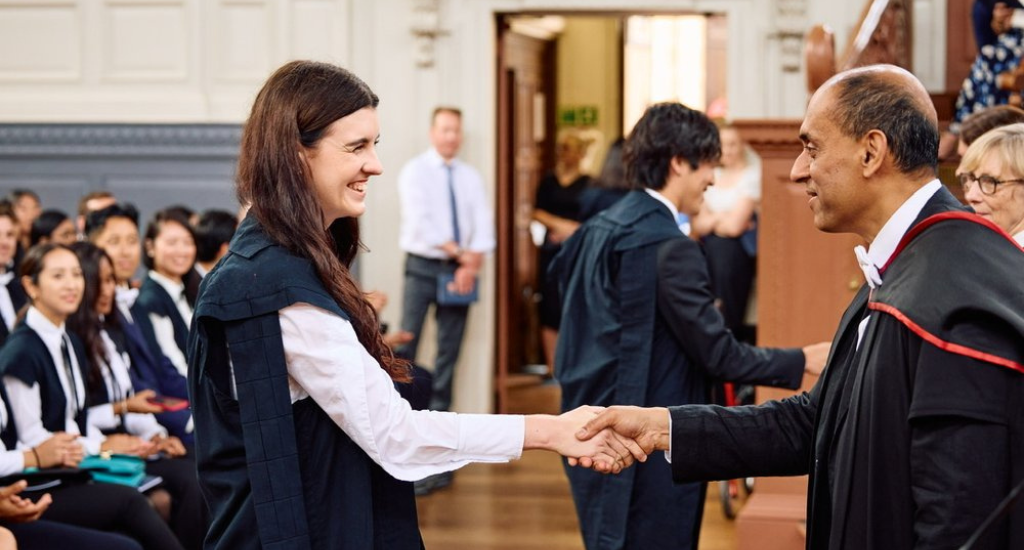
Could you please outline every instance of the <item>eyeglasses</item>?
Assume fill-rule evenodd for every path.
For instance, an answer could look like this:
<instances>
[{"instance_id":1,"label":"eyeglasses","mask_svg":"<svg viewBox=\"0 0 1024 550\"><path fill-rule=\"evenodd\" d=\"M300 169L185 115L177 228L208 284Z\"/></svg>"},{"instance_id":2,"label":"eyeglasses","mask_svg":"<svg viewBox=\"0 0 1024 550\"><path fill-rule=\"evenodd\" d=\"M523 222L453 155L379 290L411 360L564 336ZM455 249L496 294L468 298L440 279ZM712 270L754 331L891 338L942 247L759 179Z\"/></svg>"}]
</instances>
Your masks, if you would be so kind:
<instances>
[{"instance_id":1,"label":"eyeglasses","mask_svg":"<svg viewBox=\"0 0 1024 550\"><path fill-rule=\"evenodd\" d=\"M988 195L992 195L996 193L998 184L1017 183L1024 183L1024 179L1013 179L999 180L994 177L987 175L977 176L970 172L966 172L956 175L965 193L969 191L973 182L977 183L982 194Z\"/></svg>"}]
</instances>

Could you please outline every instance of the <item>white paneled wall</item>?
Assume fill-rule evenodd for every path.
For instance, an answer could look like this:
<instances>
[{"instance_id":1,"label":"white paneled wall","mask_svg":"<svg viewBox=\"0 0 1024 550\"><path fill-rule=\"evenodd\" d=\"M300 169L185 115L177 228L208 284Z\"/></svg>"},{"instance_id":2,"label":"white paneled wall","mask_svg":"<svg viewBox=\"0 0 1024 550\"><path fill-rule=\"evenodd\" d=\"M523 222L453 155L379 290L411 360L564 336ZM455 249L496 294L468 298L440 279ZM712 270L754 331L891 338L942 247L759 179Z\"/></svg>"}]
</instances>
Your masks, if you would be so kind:
<instances>
[{"instance_id":1,"label":"white paneled wall","mask_svg":"<svg viewBox=\"0 0 1024 550\"><path fill-rule=\"evenodd\" d=\"M0 0L0 120L10 122L238 122L243 120L256 89L273 69L288 59L311 57L342 63L347 62L349 0Z\"/></svg>"},{"instance_id":2,"label":"white paneled wall","mask_svg":"<svg viewBox=\"0 0 1024 550\"><path fill-rule=\"evenodd\" d=\"M397 207L395 182L402 163L427 147L426 133L431 109L441 103L464 108L466 140L463 157L482 172L492 201L494 194L496 111L496 14L528 12L607 12L725 13L729 27L728 76L730 113L736 118L801 117L806 100L802 68L790 49L783 48L786 33L826 22L836 29L841 49L864 3L823 0L437 0L440 35L433 42L433 67L420 67L424 43L413 36L416 9L431 4L430 0L0 0L0 122L243 122L257 89L272 70L291 58L312 58L344 65L366 80L381 97L382 150L385 174L374 180L362 233L372 252L361 259L365 283L392 296L383 317L396 328L400 313L402 255L397 249ZM493 283L485 276L482 302L473 308L456 387L455 406L464 411L487 411L491 406L491 377L494 356ZM944 51L945 11L942 0L916 0L913 5L924 14L914 24L919 41L914 57L927 84L941 81L939 54Z\"/></svg>"}]
</instances>

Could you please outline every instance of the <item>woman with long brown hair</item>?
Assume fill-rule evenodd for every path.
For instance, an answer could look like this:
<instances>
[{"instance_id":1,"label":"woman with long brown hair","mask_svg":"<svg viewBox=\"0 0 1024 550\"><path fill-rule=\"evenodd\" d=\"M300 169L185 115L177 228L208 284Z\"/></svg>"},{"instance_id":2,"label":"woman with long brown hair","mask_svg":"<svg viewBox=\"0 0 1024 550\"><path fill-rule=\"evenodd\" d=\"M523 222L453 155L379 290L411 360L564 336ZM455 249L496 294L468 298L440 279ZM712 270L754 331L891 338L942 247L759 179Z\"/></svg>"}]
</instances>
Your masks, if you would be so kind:
<instances>
[{"instance_id":1,"label":"woman with long brown hair","mask_svg":"<svg viewBox=\"0 0 1024 550\"><path fill-rule=\"evenodd\" d=\"M219 267L205 278L197 300L188 349L199 477L212 512L207 548L422 548L411 481L478 461L501 462L517 458L523 449L542 448L601 464L606 471L616 471L643 452L607 433L597 446L581 447L573 434L594 411L582 408L560 417L468 415L411 410L393 386L408 379L407 363L395 358L381 338L376 315L347 268L360 245L357 218L363 213L369 179L383 172L376 150L379 128L376 97L366 84L346 70L323 63L296 60L275 71L259 93L243 133L238 172L238 199L251 207Z\"/></svg>"}]
</instances>

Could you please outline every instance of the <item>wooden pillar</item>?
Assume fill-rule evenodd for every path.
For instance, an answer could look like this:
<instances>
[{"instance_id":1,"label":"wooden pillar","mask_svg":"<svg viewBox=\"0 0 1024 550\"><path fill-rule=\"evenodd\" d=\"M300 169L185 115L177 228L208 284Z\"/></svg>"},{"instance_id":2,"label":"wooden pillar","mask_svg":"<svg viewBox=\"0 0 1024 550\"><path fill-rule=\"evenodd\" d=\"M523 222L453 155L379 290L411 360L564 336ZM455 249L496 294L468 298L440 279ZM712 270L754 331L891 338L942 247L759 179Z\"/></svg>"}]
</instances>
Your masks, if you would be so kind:
<instances>
[{"instance_id":1,"label":"wooden pillar","mask_svg":"<svg viewBox=\"0 0 1024 550\"><path fill-rule=\"evenodd\" d=\"M800 122L793 120L746 120L735 124L744 140L760 155L762 164L762 197L759 224L757 291L758 344L764 346L800 346L832 339L843 311L864 281L852 250L860 242L856 236L823 233L815 229L804 186L789 181L790 170L802 147L798 138ZM802 524L805 518L807 478L758 478L754 492L737 519L737 536L739 549L778 550L798 550L804 547ZM758 401L789 397L795 392L771 388L758 388ZM818 377L805 376L802 391L812 388Z\"/></svg>"}]
</instances>

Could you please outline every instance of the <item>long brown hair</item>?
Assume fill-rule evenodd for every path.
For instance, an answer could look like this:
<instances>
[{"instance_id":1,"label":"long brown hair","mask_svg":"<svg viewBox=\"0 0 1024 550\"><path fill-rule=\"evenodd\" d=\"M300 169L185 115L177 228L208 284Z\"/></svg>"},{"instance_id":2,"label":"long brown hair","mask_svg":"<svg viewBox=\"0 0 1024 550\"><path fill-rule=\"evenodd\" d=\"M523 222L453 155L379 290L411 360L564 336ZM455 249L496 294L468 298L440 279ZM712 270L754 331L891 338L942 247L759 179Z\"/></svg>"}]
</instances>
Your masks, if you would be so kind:
<instances>
[{"instance_id":1,"label":"long brown hair","mask_svg":"<svg viewBox=\"0 0 1024 550\"><path fill-rule=\"evenodd\" d=\"M310 172L300 153L304 149L315 148L330 124L365 107L377 108L379 99L365 83L349 71L333 65L308 61L293 61L278 69L268 80L258 94L243 131L238 169L237 193L241 203L251 205L249 212L273 240L294 253L310 260L327 291L348 315L360 342L394 380L409 381L409 363L396 357L381 337L377 315L352 277L348 268L360 247L358 221L354 218L342 218L334 221L326 231L322 228L323 211L312 188Z\"/></svg>"},{"instance_id":2,"label":"long brown hair","mask_svg":"<svg viewBox=\"0 0 1024 550\"><path fill-rule=\"evenodd\" d=\"M100 333L109 326L117 326L117 316L114 311L102 318L96 310L96 305L100 295L102 284L100 276L101 262L107 262L112 271L113 263L106 251L88 242L76 242L69 247L77 256L81 266L84 282L83 298L78 310L67 319L67 328L82 339L88 351L90 362L88 373L88 388L92 390L102 387L103 381L101 365L109 365L110 358Z\"/></svg>"}]
</instances>

